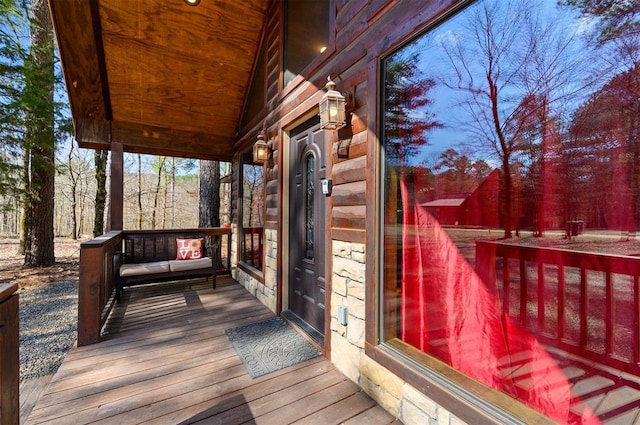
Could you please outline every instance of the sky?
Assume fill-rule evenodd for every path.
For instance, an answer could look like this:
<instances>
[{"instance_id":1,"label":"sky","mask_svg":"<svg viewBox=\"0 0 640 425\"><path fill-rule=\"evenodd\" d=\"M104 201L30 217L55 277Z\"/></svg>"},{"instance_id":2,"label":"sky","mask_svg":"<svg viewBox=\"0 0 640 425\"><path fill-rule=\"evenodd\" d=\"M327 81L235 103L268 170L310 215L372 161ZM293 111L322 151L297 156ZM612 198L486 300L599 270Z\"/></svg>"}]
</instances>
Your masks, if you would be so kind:
<instances>
[{"instance_id":1,"label":"sky","mask_svg":"<svg viewBox=\"0 0 640 425\"><path fill-rule=\"evenodd\" d=\"M494 34L494 41L504 48L499 56L500 74L498 79L502 109L500 113L503 122L514 110L526 93L541 91L533 88L538 81L545 81L551 88L552 107L556 114L561 114L568 122L572 112L613 75L611 65L602 59L611 55L608 47L594 51L587 42L586 36L595 28L596 19L584 17L575 8L557 5L557 0L521 1L489 0L471 5L461 13L431 29L411 43L397 55L405 55L409 51L419 53L419 66L425 77L434 79L438 84L428 93L433 103L428 108L444 126L428 133L429 146L412 160L412 164L433 165L441 152L451 147L476 159L484 159L497 165L497 156L486 148L489 144L478 140L485 134L491 134L493 122L482 115L491 110L486 96L472 96L460 87L470 87L487 91L486 77L487 69L486 50L479 48L478 36L485 37L486 31L478 31L479 24L488 16L496 23L491 27L502 29ZM529 8L525 14L518 8L526 4ZM531 53L537 53L536 60L526 59ZM490 12L483 14L484 4ZM530 33L534 35L533 41L526 36ZM588 82L589 88L583 89Z\"/></svg>"}]
</instances>

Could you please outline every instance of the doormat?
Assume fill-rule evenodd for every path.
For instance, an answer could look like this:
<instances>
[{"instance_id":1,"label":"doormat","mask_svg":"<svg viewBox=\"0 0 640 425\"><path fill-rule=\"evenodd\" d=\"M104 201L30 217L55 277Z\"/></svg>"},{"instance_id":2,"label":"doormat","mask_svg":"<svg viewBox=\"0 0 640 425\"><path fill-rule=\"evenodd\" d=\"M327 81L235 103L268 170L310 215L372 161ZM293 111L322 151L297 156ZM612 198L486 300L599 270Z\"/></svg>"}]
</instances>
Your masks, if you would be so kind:
<instances>
[{"instance_id":1,"label":"doormat","mask_svg":"<svg viewBox=\"0 0 640 425\"><path fill-rule=\"evenodd\" d=\"M225 332L241 359L251 377L254 378L288 367L319 356L320 352L295 331L280 317L270 319L234 328L228 329Z\"/></svg>"}]
</instances>

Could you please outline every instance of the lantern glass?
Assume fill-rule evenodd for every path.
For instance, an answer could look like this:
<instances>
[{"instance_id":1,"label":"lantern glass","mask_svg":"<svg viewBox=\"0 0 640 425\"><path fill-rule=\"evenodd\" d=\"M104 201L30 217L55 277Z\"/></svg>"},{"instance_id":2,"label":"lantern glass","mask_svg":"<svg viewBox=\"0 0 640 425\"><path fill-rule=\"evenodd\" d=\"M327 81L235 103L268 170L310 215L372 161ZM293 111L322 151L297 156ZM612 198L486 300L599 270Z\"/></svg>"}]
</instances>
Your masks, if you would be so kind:
<instances>
[{"instance_id":1,"label":"lantern glass","mask_svg":"<svg viewBox=\"0 0 640 425\"><path fill-rule=\"evenodd\" d=\"M257 163L263 163L267 161L269 157L269 148L266 142L262 140L257 140L253 147L253 161Z\"/></svg>"},{"instance_id":2,"label":"lantern glass","mask_svg":"<svg viewBox=\"0 0 640 425\"><path fill-rule=\"evenodd\" d=\"M319 105L320 125L322 129L329 130L338 130L346 125L345 100L344 96L332 88L336 86L331 82L332 86L326 94L322 98ZM327 85L328 89L330 86L328 83Z\"/></svg>"}]
</instances>

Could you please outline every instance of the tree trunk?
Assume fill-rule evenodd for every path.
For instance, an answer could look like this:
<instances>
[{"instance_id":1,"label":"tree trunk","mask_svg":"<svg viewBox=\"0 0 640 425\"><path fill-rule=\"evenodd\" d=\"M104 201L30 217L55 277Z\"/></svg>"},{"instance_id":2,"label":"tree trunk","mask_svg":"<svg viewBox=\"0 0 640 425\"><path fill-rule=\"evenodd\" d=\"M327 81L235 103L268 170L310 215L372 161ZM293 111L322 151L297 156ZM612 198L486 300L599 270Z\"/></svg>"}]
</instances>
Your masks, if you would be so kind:
<instances>
[{"instance_id":1,"label":"tree trunk","mask_svg":"<svg viewBox=\"0 0 640 425\"><path fill-rule=\"evenodd\" d=\"M200 160L199 197L199 227L220 227L220 163L217 161ZM217 268L222 268L222 263L221 246L216 241L216 260Z\"/></svg>"},{"instance_id":2,"label":"tree trunk","mask_svg":"<svg viewBox=\"0 0 640 425\"><path fill-rule=\"evenodd\" d=\"M104 150L102 151L96 150L94 155L95 175L97 186L95 198L95 212L93 234L94 237L101 236L104 232L104 216L107 196L106 183L106 170L108 155L108 151Z\"/></svg>"},{"instance_id":3,"label":"tree trunk","mask_svg":"<svg viewBox=\"0 0 640 425\"><path fill-rule=\"evenodd\" d=\"M143 215L142 204L142 172L141 155L137 153L138 167L138 177L137 175L138 181L137 202L138 206L137 223L137 227L140 231L142 228Z\"/></svg>"},{"instance_id":4,"label":"tree trunk","mask_svg":"<svg viewBox=\"0 0 640 425\"><path fill-rule=\"evenodd\" d=\"M25 252L25 265L36 266L47 266L55 263L53 221L54 216L55 170L54 165L55 153L53 90L54 90L54 56L52 24L46 0L32 0L30 13L31 51L26 73L25 102L28 106L26 137L28 145L32 145L31 178L31 195L32 221L28 239L31 245Z\"/></svg>"},{"instance_id":5,"label":"tree trunk","mask_svg":"<svg viewBox=\"0 0 640 425\"><path fill-rule=\"evenodd\" d=\"M172 158L171 167L171 207L170 228L174 228L175 224L175 194L176 172L176 165L175 158Z\"/></svg>"},{"instance_id":6,"label":"tree trunk","mask_svg":"<svg viewBox=\"0 0 640 425\"><path fill-rule=\"evenodd\" d=\"M73 157L73 141L70 149L69 153L67 165L68 169L68 173L70 181L71 196L72 230L72 239L77 241L78 237L78 227L77 204L77 188L78 184L79 174L75 174L73 167L72 161Z\"/></svg>"},{"instance_id":7,"label":"tree trunk","mask_svg":"<svg viewBox=\"0 0 640 425\"><path fill-rule=\"evenodd\" d=\"M163 196L163 208L162 225L162 229L166 229L167 216L168 208L168 189L170 181L169 175L165 171L165 178Z\"/></svg>"},{"instance_id":8,"label":"tree trunk","mask_svg":"<svg viewBox=\"0 0 640 425\"><path fill-rule=\"evenodd\" d=\"M158 165L158 172L156 185L154 197L154 204L152 214L152 220L151 225L152 229L156 229L156 220L158 203L161 186L162 180L162 171L163 173L166 157L163 157Z\"/></svg>"},{"instance_id":9,"label":"tree trunk","mask_svg":"<svg viewBox=\"0 0 640 425\"><path fill-rule=\"evenodd\" d=\"M23 190L22 201L22 212L20 218L20 241L18 251L18 255L24 256L27 250L31 250L29 233L32 225L31 220L32 213L30 168L31 168L31 149L25 144L23 151L23 163L21 173L22 186Z\"/></svg>"},{"instance_id":10,"label":"tree trunk","mask_svg":"<svg viewBox=\"0 0 640 425\"><path fill-rule=\"evenodd\" d=\"M199 227L220 227L220 217L219 213L220 209L220 165L218 161L212 161L200 160L199 199Z\"/></svg>"}]
</instances>

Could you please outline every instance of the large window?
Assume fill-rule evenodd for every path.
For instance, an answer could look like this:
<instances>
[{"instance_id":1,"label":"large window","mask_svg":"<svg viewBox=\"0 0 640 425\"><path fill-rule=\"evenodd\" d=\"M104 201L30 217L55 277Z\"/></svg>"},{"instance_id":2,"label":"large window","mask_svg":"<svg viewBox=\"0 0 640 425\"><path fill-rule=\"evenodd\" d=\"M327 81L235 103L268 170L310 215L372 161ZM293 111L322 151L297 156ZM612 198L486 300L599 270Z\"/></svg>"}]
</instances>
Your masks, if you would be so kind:
<instances>
[{"instance_id":1,"label":"large window","mask_svg":"<svg viewBox=\"0 0 640 425\"><path fill-rule=\"evenodd\" d=\"M611 2L590 6L594 2L489 0L467 6L383 59L381 242L381 341L428 366L429 358L450 366L449 377L458 384L472 379L497 392L517 400L562 423L634 422L640 403L640 243L635 235L640 223L640 2ZM471 393L481 387L462 384Z\"/></svg>"},{"instance_id":2,"label":"large window","mask_svg":"<svg viewBox=\"0 0 640 425\"><path fill-rule=\"evenodd\" d=\"M240 243L241 244L240 255L241 261L249 265L262 272L263 256L264 214L264 166L261 164L256 164L252 163L252 156L250 152L242 156L241 166L242 172L241 180L242 184L242 209L241 211L242 223Z\"/></svg>"},{"instance_id":3,"label":"large window","mask_svg":"<svg viewBox=\"0 0 640 425\"><path fill-rule=\"evenodd\" d=\"M284 79L285 87L312 62L315 58L319 56L329 47L330 35L330 0L285 0L285 7Z\"/></svg>"}]
</instances>

